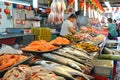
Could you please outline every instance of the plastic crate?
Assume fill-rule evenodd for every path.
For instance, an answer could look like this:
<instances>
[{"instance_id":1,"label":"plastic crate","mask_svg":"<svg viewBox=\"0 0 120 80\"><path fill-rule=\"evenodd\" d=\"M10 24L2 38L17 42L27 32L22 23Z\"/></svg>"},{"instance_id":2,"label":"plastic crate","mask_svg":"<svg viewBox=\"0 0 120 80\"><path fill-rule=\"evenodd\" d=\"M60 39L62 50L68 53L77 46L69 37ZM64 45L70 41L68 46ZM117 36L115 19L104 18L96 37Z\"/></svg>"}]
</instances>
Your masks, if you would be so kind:
<instances>
[{"instance_id":1,"label":"plastic crate","mask_svg":"<svg viewBox=\"0 0 120 80\"><path fill-rule=\"evenodd\" d=\"M112 79L113 71L114 63L113 65L113 60L96 60L94 66L95 66L94 70L95 74L107 77L111 80Z\"/></svg>"}]
</instances>

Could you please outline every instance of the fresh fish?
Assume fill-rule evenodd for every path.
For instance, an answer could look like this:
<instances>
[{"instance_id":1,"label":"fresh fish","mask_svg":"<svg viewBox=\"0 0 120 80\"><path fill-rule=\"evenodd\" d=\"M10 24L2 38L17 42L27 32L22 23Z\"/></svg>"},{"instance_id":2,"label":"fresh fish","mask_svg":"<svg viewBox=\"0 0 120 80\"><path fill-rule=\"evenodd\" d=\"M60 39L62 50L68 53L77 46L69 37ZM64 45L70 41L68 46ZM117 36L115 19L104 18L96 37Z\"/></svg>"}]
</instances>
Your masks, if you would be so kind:
<instances>
[{"instance_id":1,"label":"fresh fish","mask_svg":"<svg viewBox=\"0 0 120 80\"><path fill-rule=\"evenodd\" d=\"M61 51L69 53L76 56L86 58L91 60L92 58L85 53L76 49L74 49L70 47L68 47L58 50Z\"/></svg>"},{"instance_id":2,"label":"fresh fish","mask_svg":"<svg viewBox=\"0 0 120 80\"><path fill-rule=\"evenodd\" d=\"M87 64L88 67L91 67L91 70L93 68L92 64L94 63L93 60L93 58L92 58L85 53L81 51L74 49L70 47L66 47L66 48L61 49L58 51L65 53L69 53L70 55L74 55L76 57L81 60L86 61L85 64ZM91 64L91 65L90 66L90 64Z\"/></svg>"},{"instance_id":3,"label":"fresh fish","mask_svg":"<svg viewBox=\"0 0 120 80\"><path fill-rule=\"evenodd\" d=\"M82 49L72 46L69 46L72 48L82 52L85 53L92 58L94 58L94 56L91 56L90 53L89 53L86 51Z\"/></svg>"},{"instance_id":4,"label":"fresh fish","mask_svg":"<svg viewBox=\"0 0 120 80\"><path fill-rule=\"evenodd\" d=\"M76 57L79 59L86 61L86 63L90 64L94 64L92 63L94 62L92 58L91 60L83 57ZM69 52L69 54L70 54L70 53Z\"/></svg>"},{"instance_id":5,"label":"fresh fish","mask_svg":"<svg viewBox=\"0 0 120 80\"><path fill-rule=\"evenodd\" d=\"M80 71L82 71L82 68L81 70L80 66L84 68L85 68L84 65L82 65L70 59L56 55L57 54L53 54L47 53L49 54L43 54L42 56L46 59L51 60L58 63L65 65L67 65L71 67Z\"/></svg>"},{"instance_id":6,"label":"fresh fish","mask_svg":"<svg viewBox=\"0 0 120 80\"><path fill-rule=\"evenodd\" d=\"M66 66L59 64L58 64L54 62L42 60L41 61L37 61L36 64L39 64L45 68L52 71L57 74L70 79L67 80L75 80L73 76L81 76L87 80L91 80L87 77L88 75L83 74L83 73L78 71Z\"/></svg>"},{"instance_id":7,"label":"fresh fish","mask_svg":"<svg viewBox=\"0 0 120 80\"><path fill-rule=\"evenodd\" d=\"M89 53L88 52L81 48L82 49L72 46L70 46L71 48L79 50L85 53ZM69 48L69 47L68 46L68 48Z\"/></svg>"},{"instance_id":8,"label":"fresh fish","mask_svg":"<svg viewBox=\"0 0 120 80\"><path fill-rule=\"evenodd\" d=\"M76 58L74 55L72 55L65 52L56 51L52 52L54 53L61 56L68 58L69 58L76 61L84 64L84 63L87 61Z\"/></svg>"},{"instance_id":9,"label":"fresh fish","mask_svg":"<svg viewBox=\"0 0 120 80\"><path fill-rule=\"evenodd\" d=\"M80 59L77 57L76 57L73 55L67 53L65 52L55 51L52 53L54 53L61 56L71 59L85 65L89 67L93 67L93 65L86 62L88 61Z\"/></svg>"}]
</instances>

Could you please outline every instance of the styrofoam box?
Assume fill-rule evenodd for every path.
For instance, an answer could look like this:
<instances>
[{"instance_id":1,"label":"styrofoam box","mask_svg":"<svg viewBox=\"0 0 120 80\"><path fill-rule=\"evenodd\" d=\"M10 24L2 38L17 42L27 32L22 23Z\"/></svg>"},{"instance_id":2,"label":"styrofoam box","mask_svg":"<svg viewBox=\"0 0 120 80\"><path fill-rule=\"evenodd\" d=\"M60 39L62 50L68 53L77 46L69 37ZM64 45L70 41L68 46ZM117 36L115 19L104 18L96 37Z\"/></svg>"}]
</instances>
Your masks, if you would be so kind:
<instances>
[{"instance_id":1,"label":"styrofoam box","mask_svg":"<svg viewBox=\"0 0 120 80\"><path fill-rule=\"evenodd\" d=\"M95 74L101 75L107 77L108 77L112 74L113 68L113 60L96 60L94 64L95 68L94 67Z\"/></svg>"},{"instance_id":2,"label":"styrofoam box","mask_svg":"<svg viewBox=\"0 0 120 80\"><path fill-rule=\"evenodd\" d=\"M118 43L118 41L116 40L109 40L106 42L106 46L109 47L117 47Z\"/></svg>"}]
</instances>

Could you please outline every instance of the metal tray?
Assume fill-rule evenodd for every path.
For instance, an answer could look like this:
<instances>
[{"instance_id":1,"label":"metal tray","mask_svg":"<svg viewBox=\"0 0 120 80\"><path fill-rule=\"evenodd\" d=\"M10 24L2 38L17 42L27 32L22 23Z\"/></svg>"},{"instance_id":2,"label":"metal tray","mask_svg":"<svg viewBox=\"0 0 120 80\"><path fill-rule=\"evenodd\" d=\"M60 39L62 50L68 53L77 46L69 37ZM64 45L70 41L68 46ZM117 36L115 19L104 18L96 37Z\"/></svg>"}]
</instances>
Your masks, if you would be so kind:
<instances>
[{"instance_id":1,"label":"metal tray","mask_svg":"<svg viewBox=\"0 0 120 80\"><path fill-rule=\"evenodd\" d=\"M52 45L58 46L62 46L62 47L66 46L70 46L72 43L68 44L54 44Z\"/></svg>"},{"instance_id":2,"label":"metal tray","mask_svg":"<svg viewBox=\"0 0 120 80\"><path fill-rule=\"evenodd\" d=\"M18 55L23 55L28 57L22 61L15 64L5 69L0 71L0 77L3 77L4 73L12 68L21 64L26 64L30 59L34 57L32 54L22 53L24 54L15 54Z\"/></svg>"},{"instance_id":3,"label":"metal tray","mask_svg":"<svg viewBox=\"0 0 120 80\"><path fill-rule=\"evenodd\" d=\"M29 50L25 50L21 48L21 50L25 53L31 53L35 55L42 55L43 53L47 53L57 50L61 48L61 46L60 46L56 48L51 50L45 51L39 51Z\"/></svg>"}]
</instances>

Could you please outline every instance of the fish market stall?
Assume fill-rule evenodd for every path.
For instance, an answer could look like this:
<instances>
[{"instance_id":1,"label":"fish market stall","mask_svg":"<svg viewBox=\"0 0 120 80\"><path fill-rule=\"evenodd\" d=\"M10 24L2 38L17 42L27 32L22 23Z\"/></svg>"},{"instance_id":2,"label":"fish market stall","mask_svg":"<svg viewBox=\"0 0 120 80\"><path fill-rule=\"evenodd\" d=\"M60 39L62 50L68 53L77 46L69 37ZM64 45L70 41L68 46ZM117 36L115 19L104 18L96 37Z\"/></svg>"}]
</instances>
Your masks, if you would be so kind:
<instances>
[{"instance_id":1,"label":"fish market stall","mask_svg":"<svg viewBox=\"0 0 120 80\"><path fill-rule=\"evenodd\" d=\"M93 67L94 60L95 58L96 60L95 55L99 53L96 52L96 53L94 52L99 50L98 48L94 46L93 45L93 49L95 47L96 49L95 51L94 50L92 54L92 50L90 54L86 51L81 48L77 49L79 48L75 47L71 44L70 45L70 41L64 38L60 37L57 38L52 41L50 41L50 44L62 46L64 46L59 49L54 51L51 51L48 53L37 53L41 55L42 54L42 60L37 60L37 63L36 61L31 63L33 66L33 64L44 65L42 66L47 67L47 65L52 66L52 65L54 66L53 62L54 63L57 63L57 64L55 64L55 67L58 63L59 65L63 65L73 69L77 71L82 72L81 74L83 75L84 74L88 75L91 71ZM56 72L59 76L59 74L66 75L59 72L54 71L52 72ZM72 75L67 78L75 78L73 77L72 76ZM39 45L39 43L37 43L36 42L35 46L37 46L37 44ZM53 68L52 70L54 70L57 69L57 67L54 68L56 69ZM50 67L47 69L51 69ZM45 62L46 64L46 65L44 64ZM84 78L86 77L84 76L83 76ZM27 48L26 49L27 51Z\"/></svg>"},{"instance_id":2,"label":"fish market stall","mask_svg":"<svg viewBox=\"0 0 120 80\"><path fill-rule=\"evenodd\" d=\"M32 42L26 46L20 49L24 52L23 54L27 52L25 51L28 51L27 54L31 54L31 52L33 56L34 54L34 58L38 57L38 56L40 57L32 61L30 59L29 63L26 64L28 65L20 65L20 63L17 67L13 67L6 72L3 77L3 80L7 79L5 78L12 79L13 74L18 75L24 75L22 76L17 76L20 78L24 79L26 75L32 75L29 77L31 80L35 79L34 78L38 79L40 78L44 80L46 80L49 78L53 79L54 80L80 80L78 79L85 80L94 80L94 77L90 76L91 71L94 67L94 62L98 56L99 48L96 43L84 42L71 43L69 40L63 37L57 37L57 38L49 42L45 41L46 40L34 41ZM43 71L44 72L39 72L43 67L46 70L48 70L48 74ZM18 74L16 74L20 71L18 70L22 71ZM25 71L29 71L25 73L22 72ZM14 79L16 79L16 76L14 76ZM89 47L89 49L87 48L84 47ZM40 67L41 68L38 69L38 67ZM35 74L33 74L35 72L37 73ZM43 76L40 74L44 74ZM36 78L36 74L37 76L37 78ZM84 46L81 46L82 45ZM33 53L34 52L36 53ZM29 65L31 66L28 66ZM32 70L34 71L31 71ZM49 72L50 71L52 72ZM27 74L28 73L30 74ZM37 72L38 71L38 73Z\"/></svg>"},{"instance_id":3,"label":"fish market stall","mask_svg":"<svg viewBox=\"0 0 120 80\"><path fill-rule=\"evenodd\" d=\"M106 35L107 36L108 35L108 31L104 30L96 30L95 33L100 34Z\"/></svg>"},{"instance_id":4,"label":"fish market stall","mask_svg":"<svg viewBox=\"0 0 120 80\"><path fill-rule=\"evenodd\" d=\"M95 6L101 4L96 0L96 2L93 0L84 0L84 2L81 1L77 2L75 2L79 0L39 0L38 4L42 2L46 2L48 4L42 5L44 4L41 4L34 8L34 7L31 3L30 6L22 6L17 4L13 4L13 7L16 10L11 13L17 12L14 14L7 14L7 19L15 20L13 22L14 28L19 29L17 30L10 30L17 33L12 34L2 35L1 34L0 39L9 38L14 38L18 40L20 40L21 37L23 42L19 41L20 46L15 49L12 47L7 45L3 45L3 43L1 43L2 45L0 49L0 77L4 80L96 80L94 76L92 76L94 68L96 67L95 63L98 59L98 56L100 59L101 53L100 55L101 50L104 46L104 44L102 44L103 47L99 47L99 43L100 45L104 40L106 38L107 32L101 31L96 31L98 30L91 27L86 27L87 29L82 30L81 28L80 30L76 27L74 27L78 29L74 35L70 34L63 36L49 25L49 23L52 25L61 25L64 21L64 20L68 18L69 14L73 13L78 14L77 17L81 14L75 9L73 8L77 8L76 4L78 4L81 9L80 10L84 15L80 18L78 18L86 24L89 23L86 14L86 3L94 3L90 5L96 8L100 8L98 10L98 12L104 11L103 10L102 6ZM29 31L28 29L26 29L24 34L20 34L17 32L24 32L20 30L21 26L24 28L25 27L29 27ZM81 2L84 3L84 10L82 10L82 7ZM83 16L86 20L82 20ZM33 39L29 37L33 35ZM27 26L26 23L30 23ZM32 0L28 0L26 1L30 1ZM10 10L14 10L14 9L10 9ZM93 14L93 16L97 16L95 15ZM5 7L8 8L9 6ZM100 13L96 13L99 14L100 16ZM73 16L76 17L76 15ZM95 4L94 6L92 5ZM17 18L19 17L20 19ZM31 33L29 34L26 33Z\"/></svg>"}]
</instances>

